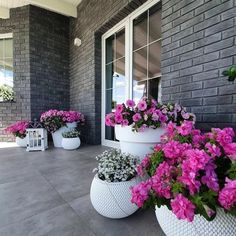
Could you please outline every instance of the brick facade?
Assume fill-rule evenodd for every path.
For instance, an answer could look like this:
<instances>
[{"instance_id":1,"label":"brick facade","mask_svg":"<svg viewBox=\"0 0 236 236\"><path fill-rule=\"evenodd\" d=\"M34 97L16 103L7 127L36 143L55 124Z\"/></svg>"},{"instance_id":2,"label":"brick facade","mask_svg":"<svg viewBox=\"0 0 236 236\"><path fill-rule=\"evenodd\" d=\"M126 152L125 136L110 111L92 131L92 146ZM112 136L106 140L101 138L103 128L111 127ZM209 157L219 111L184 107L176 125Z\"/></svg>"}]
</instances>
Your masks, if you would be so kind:
<instances>
[{"instance_id":1,"label":"brick facade","mask_svg":"<svg viewBox=\"0 0 236 236\"><path fill-rule=\"evenodd\" d=\"M163 101L175 101L180 103L196 114L199 127L207 130L214 126L219 127L232 126L236 127L236 82L229 82L226 78L221 75L223 70L228 68L236 63L236 1L230 0L201 0L197 1L191 0L163 0L162 11L162 85Z\"/></svg>"},{"instance_id":2,"label":"brick facade","mask_svg":"<svg viewBox=\"0 0 236 236\"><path fill-rule=\"evenodd\" d=\"M0 141L8 141L12 140L12 136L7 135L3 133L3 129L10 124L18 120L28 120L38 118L41 112L51 108L69 109L69 22L69 18L34 6L30 5L10 10L10 18L5 20L0 19L0 33L8 33L13 32L14 87L15 97L14 102L0 102Z\"/></svg>"},{"instance_id":3,"label":"brick facade","mask_svg":"<svg viewBox=\"0 0 236 236\"><path fill-rule=\"evenodd\" d=\"M79 110L85 114L86 118L86 129L83 133L85 134L85 141L94 144L101 144L101 35L116 24L145 2L147 0L108 0L110 1L102 0L98 1L94 0L84 0L78 7L78 18L71 21L70 30L70 105L71 109ZM82 40L82 47L76 47L73 45L73 41L76 36Z\"/></svg>"}]
</instances>

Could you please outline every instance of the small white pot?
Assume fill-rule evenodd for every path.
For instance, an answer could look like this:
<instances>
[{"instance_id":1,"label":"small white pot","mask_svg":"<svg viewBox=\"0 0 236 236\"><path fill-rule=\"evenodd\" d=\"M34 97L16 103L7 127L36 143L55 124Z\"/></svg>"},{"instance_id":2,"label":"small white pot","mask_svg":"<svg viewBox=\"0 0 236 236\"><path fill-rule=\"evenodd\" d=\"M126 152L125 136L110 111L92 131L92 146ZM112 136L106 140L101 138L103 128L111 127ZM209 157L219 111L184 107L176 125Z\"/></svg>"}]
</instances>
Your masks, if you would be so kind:
<instances>
[{"instance_id":1,"label":"small white pot","mask_svg":"<svg viewBox=\"0 0 236 236\"><path fill-rule=\"evenodd\" d=\"M27 142L26 138L27 137L23 138L16 137L16 142L17 146L22 147L27 147Z\"/></svg>"},{"instance_id":2,"label":"small white pot","mask_svg":"<svg viewBox=\"0 0 236 236\"><path fill-rule=\"evenodd\" d=\"M79 148L79 147L81 143L80 138L78 137L74 138L62 138L62 147L67 150L73 150Z\"/></svg>"},{"instance_id":3,"label":"small white pot","mask_svg":"<svg viewBox=\"0 0 236 236\"><path fill-rule=\"evenodd\" d=\"M165 206L158 208L156 206L156 216L160 226L166 235L167 236L224 236L235 236L236 219L233 215L227 214L220 208L217 209L217 214L214 220L210 222L203 217L199 215L195 215L193 222L188 222L185 220L178 220L176 216Z\"/></svg>"},{"instance_id":4,"label":"small white pot","mask_svg":"<svg viewBox=\"0 0 236 236\"><path fill-rule=\"evenodd\" d=\"M64 126L59 129L53 133L52 134L53 141L54 145L54 147L60 147L58 148L62 147L62 133L69 131L72 129L76 128L77 126L77 122L72 122L74 123L66 123L66 126Z\"/></svg>"},{"instance_id":5,"label":"small white pot","mask_svg":"<svg viewBox=\"0 0 236 236\"><path fill-rule=\"evenodd\" d=\"M129 181L109 183L98 178L97 174L93 180L91 185L90 194L90 198L93 206L98 213L106 217L116 219L127 217L139 209L136 205L131 203L131 192L130 187L135 185L140 182L140 179L137 177Z\"/></svg>"},{"instance_id":6,"label":"small white pot","mask_svg":"<svg viewBox=\"0 0 236 236\"><path fill-rule=\"evenodd\" d=\"M154 129L150 128L146 128L143 132L136 132L132 131L132 126L126 126L122 127L121 125L116 125L115 127L115 131L116 139L120 141L120 147L122 152L129 153L133 155L137 156L142 160L145 156L147 154L152 152L152 148L156 145L154 144L160 143L161 135L165 134L165 128L159 127L161 128Z\"/></svg>"}]
</instances>

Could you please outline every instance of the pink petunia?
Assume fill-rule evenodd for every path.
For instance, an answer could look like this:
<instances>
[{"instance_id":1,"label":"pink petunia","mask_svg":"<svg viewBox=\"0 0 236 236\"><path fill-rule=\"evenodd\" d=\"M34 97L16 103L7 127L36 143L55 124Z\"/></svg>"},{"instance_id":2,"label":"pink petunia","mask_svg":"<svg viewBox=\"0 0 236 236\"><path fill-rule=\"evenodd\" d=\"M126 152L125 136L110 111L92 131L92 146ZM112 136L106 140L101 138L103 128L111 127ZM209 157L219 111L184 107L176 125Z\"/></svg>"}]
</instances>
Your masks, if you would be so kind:
<instances>
[{"instance_id":1,"label":"pink petunia","mask_svg":"<svg viewBox=\"0 0 236 236\"><path fill-rule=\"evenodd\" d=\"M178 194L171 202L171 207L173 212L177 217L179 219L186 219L187 221L192 222L194 218L195 205L189 200L181 194Z\"/></svg>"},{"instance_id":2,"label":"pink petunia","mask_svg":"<svg viewBox=\"0 0 236 236\"><path fill-rule=\"evenodd\" d=\"M147 105L146 101L142 100L137 104L138 109L141 111L143 111L147 109Z\"/></svg>"},{"instance_id":3,"label":"pink petunia","mask_svg":"<svg viewBox=\"0 0 236 236\"><path fill-rule=\"evenodd\" d=\"M126 101L126 105L131 108L133 108L135 106L135 102L133 100L129 99Z\"/></svg>"},{"instance_id":4,"label":"pink petunia","mask_svg":"<svg viewBox=\"0 0 236 236\"><path fill-rule=\"evenodd\" d=\"M139 113L135 113L137 114L134 114L132 118L134 122L139 122L137 121L141 120L142 117L141 116Z\"/></svg>"}]
</instances>

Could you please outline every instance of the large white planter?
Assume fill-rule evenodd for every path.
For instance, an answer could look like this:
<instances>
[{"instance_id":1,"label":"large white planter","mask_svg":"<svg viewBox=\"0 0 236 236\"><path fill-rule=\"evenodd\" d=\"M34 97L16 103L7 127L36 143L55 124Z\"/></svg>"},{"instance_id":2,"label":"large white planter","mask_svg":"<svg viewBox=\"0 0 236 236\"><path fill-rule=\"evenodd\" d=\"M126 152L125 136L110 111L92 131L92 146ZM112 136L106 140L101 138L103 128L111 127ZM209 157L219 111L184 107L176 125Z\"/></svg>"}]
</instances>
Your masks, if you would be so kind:
<instances>
[{"instance_id":1,"label":"large white planter","mask_svg":"<svg viewBox=\"0 0 236 236\"><path fill-rule=\"evenodd\" d=\"M137 156L141 159L142 159L146 156L145 155L152 152L152 148L156 145L154 144L160 143L161 135L165 134L165 128L159 127L161 128L154 129L150 128L146 128L143 132L136 132L132 131L132 126L126 126L122 127L121 125L116 125L115 127L115 131L116 139L120 141L120 147L122 152L130 153L131 154Z\"/></svg>"},{"instance_id":2,"label":"large white planter","mask_svg":"<svg viewBox=\"0 0 236 236\"><path fill-rule=\"evenodd\" d=\"M140 182L139 177L131 179L133 180L123 182L109 183L105 181L100 180L96 174L93 180L91 185L90 194L90 198L93 206L98 213L106 217L116 219L127 217L139 209L136 205L131 203L131 192L130 187L135 185Z\"/></svg>"},{"instance_id":3,"label":"large white planter","mask_svg":"<svg viewBox=\"0 0 236 236\"><path fill-rule=\"evenodd\" d=\"M162 208L156 208L156 216L159 223L166 236L234 236L236 231L236 218L229 214L225 214L221 208L217 209L217 215L213 221L209 222L203 217L199 215L195 215L193 223L188 222L184 220L178 220L174 214L165 206L160 207Z\"/></svg>"},{"instance_id":4,"label":"large white planter","mask_svg":"<svg viewBox=\"0 0 236 236\"><path fill-rule=\"evenodd\" d=\"M74 138L62 138L62 145L63 149L69 150L73 150L79 148L79 147L81 143L80 138L78 137Z\"/></svg>"},{"instance_id":5,"label":"large white planter","mask_svg":"<svg viewBox=\"0 0 236 236\"><path fill-rule=\"evenodd\" d=\"M16 142L17 146L22 147L27 147L27 141L26 137L22 139L23 138L16 137Z\"/></svg>"},{"instance_id":6,"label":"large white planter","mask_svg":"<svg viewBox=\"0 0 236 236\"><path fill-rule=\"evenodd\" d=\"M58 148L62 147L62 133L69 131L74 128L76 128L77 124L77 122L72 122L74 123L66 123L67 126L64 126L62 127L58 130L53 133L52 134L53 141L54 145L54 147L60 147Z\"/></svg>"}]
</instances>

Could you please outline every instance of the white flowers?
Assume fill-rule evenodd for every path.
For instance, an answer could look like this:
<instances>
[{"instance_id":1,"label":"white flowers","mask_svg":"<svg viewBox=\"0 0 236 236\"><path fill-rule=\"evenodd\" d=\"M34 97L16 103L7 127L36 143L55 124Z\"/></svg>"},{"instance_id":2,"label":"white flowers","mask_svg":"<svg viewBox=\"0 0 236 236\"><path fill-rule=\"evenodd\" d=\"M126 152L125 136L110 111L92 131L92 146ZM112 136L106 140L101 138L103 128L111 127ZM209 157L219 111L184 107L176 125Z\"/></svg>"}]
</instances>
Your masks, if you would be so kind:
<instances>
[{"instance_id":1,"label":"white flowers","mask_svg":"<svg viewBox=\"0 0 236 236\"><path fill-rule=\"evenodd\" d=\"M136 176L136 167L138 163L138 159L133 156L129 154L123 153L118 149L111 149L105 151L100 155L95 158L99 161L98 168L93 169L98 173L98 177L102 180L104 180L108 182L120 182L129 180Z\"/></svg>"}]
</instances>

